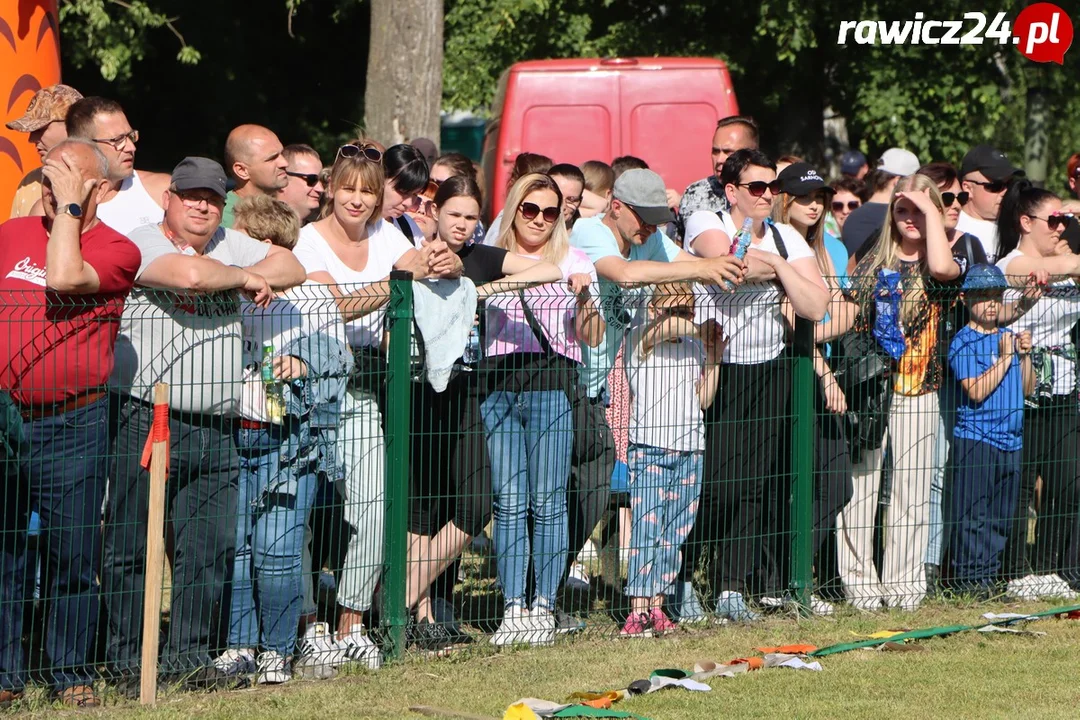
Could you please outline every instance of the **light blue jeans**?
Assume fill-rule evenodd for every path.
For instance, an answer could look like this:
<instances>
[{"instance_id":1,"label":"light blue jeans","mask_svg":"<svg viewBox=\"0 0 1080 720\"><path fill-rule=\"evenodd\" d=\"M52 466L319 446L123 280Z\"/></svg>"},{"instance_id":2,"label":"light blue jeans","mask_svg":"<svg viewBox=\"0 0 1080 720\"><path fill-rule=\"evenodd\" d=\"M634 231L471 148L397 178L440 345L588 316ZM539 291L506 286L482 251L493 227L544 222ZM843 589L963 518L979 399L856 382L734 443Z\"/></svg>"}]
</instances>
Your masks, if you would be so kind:
<instances>
[{"instance_id":1,"label":"light blue jeans","mask_svg":"<svg viewBox=\"0 0 1080 720\"><path fill-rule=\"evenodd\" d=\"M280 463L281 434L275 429L239 429L237 437L240 468L235 560L230 611L229 645L233 648L262 648L280 653L284 658L293 654L304 597L304 568L303 555L308 515L313 504L317 487L317 477L313 467L282 467Z\"/></svg>"},{"instance_id":2,"label":"light blue jeans","mask_svg":"<svg viewBox=\"0 0 1080 720\"><path fill-rule=\"evenodd\" d=\"M682 562L682 547L695 522L701 490L704 454L699 451L676 451L635 444L628 447L628 463L630 470L629 489L632 523L628 578L625 594L630 597L653 597L672 593Z\"/></svg>"},{"instance_id":3,"label":"light blue jeans","mask_svg":"<svg viewBox=\"0 0 1080 720\"><path fill-rule=\"evenodd\" d=\"M555 390L517 393L498 391L489 394L481 406L492 471L494 528L493 535L499 579L506 603L525 607L526 576L530 555L533 559L536 596L532 606L552 610L565 566L568 549L567 489L570 475L573 432L571 408L565 393ZM533 550L530 546L528 511L533 517Z\"/></svg>"}]
</instances>

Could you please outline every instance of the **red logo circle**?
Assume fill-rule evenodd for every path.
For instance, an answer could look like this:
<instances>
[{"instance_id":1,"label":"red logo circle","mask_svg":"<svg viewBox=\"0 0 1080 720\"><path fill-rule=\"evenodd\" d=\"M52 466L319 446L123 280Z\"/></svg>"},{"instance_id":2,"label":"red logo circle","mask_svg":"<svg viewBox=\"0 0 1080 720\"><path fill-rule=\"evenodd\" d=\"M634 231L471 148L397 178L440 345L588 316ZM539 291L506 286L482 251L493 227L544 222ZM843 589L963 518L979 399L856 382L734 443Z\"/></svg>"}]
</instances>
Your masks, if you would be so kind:
<instances>
[{"instance_id":1,"label":"red logo circle","mask_svg":"<svg viewBox=\"0 0 1080 720\"><path fill-rule=\"evenodd\" d=\"M1060 7L1052 3L1040 2L1027 7L1019 13L1013 27L1013 42L1026 58L1040 63L1053 62L1063 64L1064 55L1071 45L1074 33L1071 19Z\"/></svg>"}]
</instances>

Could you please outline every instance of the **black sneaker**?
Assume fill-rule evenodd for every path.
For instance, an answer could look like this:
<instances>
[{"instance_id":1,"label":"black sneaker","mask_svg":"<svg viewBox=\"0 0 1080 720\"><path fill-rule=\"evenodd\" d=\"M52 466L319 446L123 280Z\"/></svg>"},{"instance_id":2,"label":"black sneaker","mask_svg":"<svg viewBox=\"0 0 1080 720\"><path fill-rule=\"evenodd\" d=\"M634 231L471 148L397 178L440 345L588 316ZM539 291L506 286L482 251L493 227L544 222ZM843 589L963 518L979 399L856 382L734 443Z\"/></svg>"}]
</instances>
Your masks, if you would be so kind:
<instances>
[{"instance_id":1,"label":"black sneaker","mask_svg":"<svg viewBox=\"0 0 1080 720\"><path fill-rule=\"evenodd\" d=\"M425 619L415 626L417 638L415 644L419 649L430 652L440 651L450 647L454 644L446 627L442 624L432 623Z\"/></svg>"},{"instance_id":2,"label":"black sneaker","mask_svg":"<svg viewBox=\"0 0 1080 720\"><path fill-rule=\"evenodd\" d=\"M561 635L569 635L578 633L582 631L586 628L586 623L578 618L556 607L555 613L556 627L556 634Z\"/></svg>"}]
</instances>

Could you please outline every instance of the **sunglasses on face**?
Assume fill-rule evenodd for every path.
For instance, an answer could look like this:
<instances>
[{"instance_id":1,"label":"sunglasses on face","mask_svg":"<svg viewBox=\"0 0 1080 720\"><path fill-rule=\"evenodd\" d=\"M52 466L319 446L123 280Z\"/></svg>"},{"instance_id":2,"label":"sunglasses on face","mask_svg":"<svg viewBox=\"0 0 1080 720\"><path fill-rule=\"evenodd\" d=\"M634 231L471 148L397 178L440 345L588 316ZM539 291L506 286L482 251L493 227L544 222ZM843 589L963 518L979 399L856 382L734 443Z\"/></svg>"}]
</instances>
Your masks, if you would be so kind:
<instances>
[{"instance_id":1,"label":"sunglasses on face","mask_svg":"<svg viewBox=\"0 0 1080 720\"><path fill-rule=\"evenodd\" d=\"M286 176L302 179L309 188L314 187L320 180L319 174L311 173L301 173L290 171L286 171Z\"/></svg>"},{"instance_id":2,"label":"sunglasses on face","mask_svg":"<svg viewBox=\"0 0 1080 720\"><path fill-rule=\"evenodd\" d=\"M1008 184L1007 181L1001 180L996 180L988 182L969 180L969 182L982 187L987 191L994 194L1002 192L1006 189Z\"/></svg>"},{"instance_id":3,"label":"sunglasses on face","mask_svg":"<svg viewBox=\"0 0 1080 720\"><path fill-rule=\"evenodd\" d=\"M534 220L537 216L542 214L544 222L549 224L553 223L560 217L561 213L559 207L555 206L551 206L541 209L537 204L530 202L523 202L519 208L522 217L528 221Z\"/></svg>"},{"instance_id":4,"label":"sunglasses on face","mask_svg":"<svg viewBox=\"0 0 1080 720\"><path fill-rule=\"evenodd\" d=\"M967 192L960 192L958 193L948 192L941 193L943 205L946 208L951 207L955 201L959 203L962 206L966 205L971 195Z\"/></svg>"},{"instance_id":5,"label":"sunglasses on face","mask_svg":"<svg viewBox=\"0 0 1080 720\"><path fill-rule=\"evenodd\" d=\"M371 145L359 145L351 143L342 146L338 149L337 158L354 158L358 157L373 162L380 162L383 156L381 151L377 148Z\"/></svg>"},{"instance_id":6,"label":"sunglasses on face","mask_svg":"<svg viewBox=\"0 0 1080 720\"><path fill-rule=\"evenodd\" d=\"M1063 230L1067 228L1072 220L1074 220L1074 216L1069 214L1055 214L1046 218L1042 218L1037 216L1031 216L1033 219L1042 220L1047 223L1050 230L1053 231L1057 230L1059 227Z\"/></svg>"},{"instance_id":7,"label":"sunglasses on face","mask_svg":"<svg viewBox=\"0 0 1080 720\"><path fill-rule=\"evenodd\" d=\"M832 201L832 212L837 213L842 212L845 208L845 203L841 201ZM847 201L846 206L847 210L853 211L861 205L860 201L857 200Z\"/></svg>"},{"instance_id":8,"label":"sunglasses on face","mask_svg":"<svg viewBox=\"0 0 1080 720\"><path fill-rule=\"evenodd\" d=\"M773 195L779 194L781 189L780 181L775 180L770 182L760 181L754 181L746 183L736 183L737 187L744 187L752 197L758 198L763 197L766 191Z\"/></svg>"}]
</instances>

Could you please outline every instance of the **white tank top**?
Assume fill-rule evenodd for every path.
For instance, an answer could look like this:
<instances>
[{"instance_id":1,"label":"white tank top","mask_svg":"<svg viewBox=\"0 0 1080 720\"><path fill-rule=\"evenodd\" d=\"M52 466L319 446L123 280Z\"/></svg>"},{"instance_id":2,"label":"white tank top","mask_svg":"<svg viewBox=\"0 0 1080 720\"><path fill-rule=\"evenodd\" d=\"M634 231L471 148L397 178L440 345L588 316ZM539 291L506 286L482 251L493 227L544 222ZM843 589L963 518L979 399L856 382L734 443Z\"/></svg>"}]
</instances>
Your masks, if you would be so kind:
<instances>
[{"instance_id":1,"label":"white tank top","mask_svg":"<svg viewBox=\"0 0 1080 720\"><path fill-rule=\"evenodd\" d=\"M109 200L97 207L96 216L110 227L124 235L128 235L134 229L147 224L162 222L164 212L160 205L153 200L142 183L136 171L131 177L123 180L119 192Z\"/></svg>"}]
</instances>

